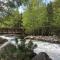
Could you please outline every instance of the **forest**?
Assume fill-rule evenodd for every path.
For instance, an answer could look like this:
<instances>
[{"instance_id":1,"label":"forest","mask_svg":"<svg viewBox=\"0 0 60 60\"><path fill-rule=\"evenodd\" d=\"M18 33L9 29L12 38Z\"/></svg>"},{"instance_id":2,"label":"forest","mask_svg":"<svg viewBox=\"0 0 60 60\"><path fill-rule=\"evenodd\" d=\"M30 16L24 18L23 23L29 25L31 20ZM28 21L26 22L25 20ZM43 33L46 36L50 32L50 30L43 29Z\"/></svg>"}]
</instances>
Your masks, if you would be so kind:
<instances>
[{"instance_id":1,"label":"forest","mask_svg":"<svg viewBox=\"0 0 60 60\"><path fill-rule=\"evenodd\" d=\"M1 3L0 6L1 4L0 8L0 27L2 28L6 28L7 27L11 28L16 27L14 28L19 27L21 27L21 24L25 30L26 35L59 35L60 27L60 2L59 4L60 1L58 0L52 1L54 2L50 1L48 4L45 0L45 2L42 0L32 0L34 1L30 0L32 1L26 0L15 0L17 1L11 0L13 1L9 1L5 3L3 2L0 2ZM23 10L18 7L23 6L21 7L26 8L22 11L25 11L21 13L21 11L19 13L19 9L21 10ZM3 6L2 4L3 3Z\"/></svg>"},{"instance_id":2,"label":"forest","mask_svg":"<svg viewBox=\"0 0 60 60\"><path fill-rule=\"evenodd\" d=\"M10 41L6 42L8 43L8 46L4 47L1 51L1 45L0 48L0 60L35 60L37 57L35 59L31 59L37 55L33 50L38 46L34 44L33 43L30 39L29 43L26 44L25 36L31 36L29 35L38 36L50 36L50 37L54 35L59 36L60 36L60 0L48 0L50 1L46 0L0 0L0 28L12 28L10 29L15 28L15 29L17 28L21 28L21 26L24 30L24 36L19 36L20 40L20 44L18 46L18 38L15 38L15 45L10 44ZM41 59L39 60L53 60L51 59L50 59L48 55L44 52L41 52L39 57L41 57L37 60ZM49 46L51 50L52 48L51 52L52 50L54 51L51 46L53 46L54 47L57 49L59 48L56 48L58 46L57 44L55 45L54 43L54 46L53 45L52 43L48 43L44 42L46 43L40 41L41 46L39 46L41 49L42 44L44 47L44 43L46 45L47 43L48 48ZM47 52L47 50L51 51L50 50L45 48ZM1 42L1 37L0 40ZM39 50L38 48L37 51ZM59 50L57 50L58 51L59 53ZM6 40L5 38L4 40ZM10 38L11 40L11 37ZM59 42L60 44L60 41Z\"/></svg>"}]
</instances>

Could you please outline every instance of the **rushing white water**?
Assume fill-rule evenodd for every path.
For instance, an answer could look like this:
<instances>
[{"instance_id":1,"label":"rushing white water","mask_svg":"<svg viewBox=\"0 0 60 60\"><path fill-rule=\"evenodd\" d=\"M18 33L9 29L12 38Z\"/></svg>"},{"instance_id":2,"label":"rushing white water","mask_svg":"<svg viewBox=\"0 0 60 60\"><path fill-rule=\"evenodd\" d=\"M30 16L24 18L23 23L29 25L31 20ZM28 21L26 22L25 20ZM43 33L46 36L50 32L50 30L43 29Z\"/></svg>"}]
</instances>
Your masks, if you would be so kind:
<instances>
[{"instance_id":1,"label":"rushing white water","mask_svg":"<svg viewBox=\"0 0 60 60\"><path fill-rule=\"evenodd\" d=\"M34 44L37 44L37 48L33 50L38 54L40 52L46 52L52 59L53 60L60 60L60 44L55 44L46 42L38 41L34 41Z\"/></svg>"},{"instance_id":2,"label":"rushing white water","mask_svg":"<svg viewBox=\"0 0 60 60\"><path fill-rule=\"evenodd\" d=\"M49 43L47 42L37 41L33 40L33 43L36 44L37 44L37 48L35 49L34 50L35 53L39 54L41 52L45 52L49 55L52 60L60 60L60 44ZM16 38L14 36L12 37L0 36L1 37L4 39L7 39L9 43L16 45L15 44L14 39ZM10 40L10 41L9 42L9 40Z\"/></svg>"}]
</instances>

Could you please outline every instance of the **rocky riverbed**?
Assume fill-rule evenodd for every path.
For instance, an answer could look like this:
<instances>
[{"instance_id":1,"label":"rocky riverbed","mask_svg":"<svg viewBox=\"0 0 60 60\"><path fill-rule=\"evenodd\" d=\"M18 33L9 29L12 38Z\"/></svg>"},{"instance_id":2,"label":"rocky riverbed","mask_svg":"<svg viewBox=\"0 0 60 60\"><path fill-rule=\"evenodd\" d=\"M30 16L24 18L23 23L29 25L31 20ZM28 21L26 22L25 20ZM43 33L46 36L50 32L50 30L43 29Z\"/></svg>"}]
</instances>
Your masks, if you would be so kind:
<instances>
[{"instance_id":1,"label":"rocky riverbed","mask_svg":"<svg viewBox=\"0 0 60 60\"><path fill-rule=\"evenodd\" d=\"M27 39L28 39L41 41L47 42L56 43L60 44L60 38L59 38L56 36L28 36L24 38Z\"/></svg>"}]
</instances>

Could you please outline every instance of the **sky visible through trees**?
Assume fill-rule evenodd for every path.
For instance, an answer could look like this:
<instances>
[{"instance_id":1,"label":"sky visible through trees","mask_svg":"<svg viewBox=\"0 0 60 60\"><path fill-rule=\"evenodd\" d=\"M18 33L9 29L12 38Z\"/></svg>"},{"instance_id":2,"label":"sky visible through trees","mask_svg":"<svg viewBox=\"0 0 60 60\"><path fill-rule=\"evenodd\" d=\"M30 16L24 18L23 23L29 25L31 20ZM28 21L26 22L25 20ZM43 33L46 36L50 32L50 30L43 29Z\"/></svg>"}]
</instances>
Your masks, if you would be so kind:
<instances>
[{"instance_id":1,"label":"sky visible through trees","mask_svg":"<svg viewBox=\"0 0 60 60\"><path fill-rule=\"evenodd\" d=\"M19 7L19 12L22 12L22 14L25 10L27 8L23 5ZM54 0L43 0L44 3L47 4L51 2L54 2Z\"/></svg>"}]
</instances>

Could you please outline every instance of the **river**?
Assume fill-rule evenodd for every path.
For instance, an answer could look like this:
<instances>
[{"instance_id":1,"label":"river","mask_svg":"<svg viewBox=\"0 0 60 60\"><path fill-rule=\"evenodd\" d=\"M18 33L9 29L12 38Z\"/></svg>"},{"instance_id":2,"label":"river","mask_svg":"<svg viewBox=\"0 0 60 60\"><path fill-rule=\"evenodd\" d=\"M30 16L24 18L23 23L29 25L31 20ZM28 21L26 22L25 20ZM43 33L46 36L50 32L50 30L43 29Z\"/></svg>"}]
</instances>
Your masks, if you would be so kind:
<instances>
[{"instance_id":1,"label":"river","mask_svg":"<svg viewBox=\"0 0 60 60\"><path fill-rule=\"evenodd\" d=\"M60 44L49 43L49 42L36 41L36 40L33 40L33 42L34 44L37 44L37 48L34 49L34 52L36 53L39 54L40 52L46 52L49 55L52 60L60 60ZM6 36L0 36L1 37L5 39L7 39L12 41L9 41L10 43L15 45L14 39L15 39L15 37L6 37ZM13 40L13 41L12 40Z\"/></svg>"},{"instance_id":2,"label":"river","mask_svg":"<svg viewBox=\"0 0 60 60\"><path fill-rule=\"evenodd\" d=\"M46 42L38 41L34 41L34 44L37 44L37 47L38 48L34 49L34 53L35 51L38 55L39 52L45 52L49 55L52 60L60 60L60 44L55 44Z\"/></svg>"}]
</instances>

